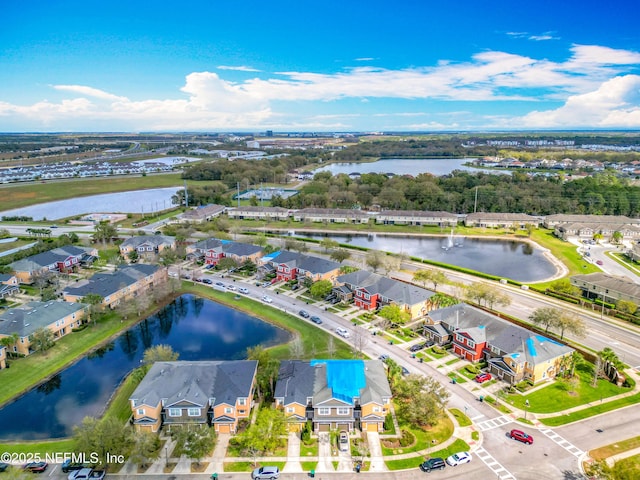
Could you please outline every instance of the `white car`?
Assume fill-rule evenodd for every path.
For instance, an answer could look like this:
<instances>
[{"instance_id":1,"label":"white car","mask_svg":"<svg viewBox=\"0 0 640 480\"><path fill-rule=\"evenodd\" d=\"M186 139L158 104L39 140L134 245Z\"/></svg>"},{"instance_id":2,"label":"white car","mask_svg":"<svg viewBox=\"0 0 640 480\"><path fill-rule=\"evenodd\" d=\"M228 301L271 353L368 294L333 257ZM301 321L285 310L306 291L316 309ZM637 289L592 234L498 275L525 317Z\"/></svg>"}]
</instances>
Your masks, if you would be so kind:
<instances>
[{"instance_id":1,"label":"white car","mask_svg":"<svg viewBox=\"0 0 640 480\"><path fill-rule=\"evenodd\" d=\"M472 458L469 452L459 452L450 456L446 459L446 463L450 466L454 466L453 467L470 462Z\"/></svg>"},{"instance_id":2,"label":"white car","mask_svg":"<svg viewBox=\"0 0 640 480\"><path fill-rule=\"evenodd\" d=\"M350 336L349 332L345 328L339 327L338 326L335 330L338 335L344 338L349 338Z\"/></svg>"},{"instance_id":3,"label":"white car","mask_svg":"<svg viewBox=\"0 0 640 480\"><path fill-rule=\"evenodd\" d=\"M230 284L225 287L230 291L235 291L236 289L236 287L234 285Z\"/></svg>"},{"instance_id":4,"label":"white car","mask_svg":"<svg viewBox=\"0 0 640 480\"><path fill-rule=\"evenodd\" d=\"M247 288L243 287L239 287L238 290L238 292L244 294L248 294L249 292L249 290Z\"/></svg>"},{"instance_id":5,"label":"white car","mask_svg":"<svg viewBox=\"0 0 640 480\"><path fill-rule=\"evenodd\" d=\"M266 303L272 303L273 301L274 300L270 297L265 295L265 296L262 297L262 301L264 301Z\"/></svg>"}]
</instances>

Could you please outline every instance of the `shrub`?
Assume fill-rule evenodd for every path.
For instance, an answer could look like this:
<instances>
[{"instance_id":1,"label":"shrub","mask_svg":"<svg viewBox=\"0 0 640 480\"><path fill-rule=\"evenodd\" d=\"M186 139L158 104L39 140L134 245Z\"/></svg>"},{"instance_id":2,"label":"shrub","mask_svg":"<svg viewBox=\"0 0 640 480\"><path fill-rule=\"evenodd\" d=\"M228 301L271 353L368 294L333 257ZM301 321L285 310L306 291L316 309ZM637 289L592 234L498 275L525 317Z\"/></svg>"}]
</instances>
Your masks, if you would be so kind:
<instances>
[{"instance_id":1,"label":"shrub","mask_svg":"<svg viewBox=\"0 0 640 480\"><path fill-rule=\"evenodd\" d=\"M387 414L384 421L384 430L386 431L393 430L394 427L393 422L392 414L391 413L387 413Z\"/></svg>"},{"instance_id":2,"label":"shrub","mask_svg":"<svg viewBox=\"0 0 640 480\"><path fill-rule=\"evenodd\" d=\"M472 364L468 365L465 368L468 372L472 374L476 374L479 373L480 369L481 368L477 365Z\"/></svg>"},{"instance_id":3,"label":"shrub","mask_svg":"<svg viewBox=\"0 0 640 480\"><path fill-rule=\"evenodd\" d=\"M308 420L302 429L301 434L301 440L305 443L309 442L311 438L311 422Z\"/></svg>"}]
</instances>

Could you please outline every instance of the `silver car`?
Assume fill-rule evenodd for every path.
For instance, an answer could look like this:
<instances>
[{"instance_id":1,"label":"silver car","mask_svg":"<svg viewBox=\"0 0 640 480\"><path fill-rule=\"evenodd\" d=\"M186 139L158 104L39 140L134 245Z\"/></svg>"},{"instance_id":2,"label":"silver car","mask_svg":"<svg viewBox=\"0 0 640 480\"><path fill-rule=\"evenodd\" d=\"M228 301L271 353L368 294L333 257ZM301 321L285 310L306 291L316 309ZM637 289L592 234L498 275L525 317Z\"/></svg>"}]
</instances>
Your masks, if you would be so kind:
<instances>
[{"instance_id":1,"label":"silver car","mask_svg":"<svg viewBox=\"0 0 640 480\"><path fill-rule=\"evenodd\" d=\"M254 470L251 475L251 478L255 480L257 479L262 480L274 480L279 478L280 472L278 466L264 466Z\"/></svg>"}]
</instances>

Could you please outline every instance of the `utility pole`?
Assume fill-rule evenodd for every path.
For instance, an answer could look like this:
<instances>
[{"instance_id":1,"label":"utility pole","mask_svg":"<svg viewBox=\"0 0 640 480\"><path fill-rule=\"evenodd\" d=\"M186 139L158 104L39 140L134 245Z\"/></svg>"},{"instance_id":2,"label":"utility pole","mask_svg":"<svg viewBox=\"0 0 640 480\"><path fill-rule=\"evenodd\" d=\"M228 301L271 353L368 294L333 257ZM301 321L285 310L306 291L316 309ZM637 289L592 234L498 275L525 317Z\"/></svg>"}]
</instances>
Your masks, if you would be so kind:
<instances>
[{"instance_id":1,"label":"utility pole","mask_svg":"<svg viewBox=\"0 0 640 480\"><path fill-rule=\"evenodd\" d=\"M474 213L476 213L477 209L477 204L478 192L478 188L476 185L475 192L474 209Z\"/></svg>"},{"instance_id":2,"label":"utility pole","mask_svg":"<svg viewBox=\"0 0 640 480\"><path fill-rule=\"evenodd\" d=\"M184 183L185 201L185 207L189 208L188 207L188 193L186 181L185 179Z\"/></svg>"}]
</instances>

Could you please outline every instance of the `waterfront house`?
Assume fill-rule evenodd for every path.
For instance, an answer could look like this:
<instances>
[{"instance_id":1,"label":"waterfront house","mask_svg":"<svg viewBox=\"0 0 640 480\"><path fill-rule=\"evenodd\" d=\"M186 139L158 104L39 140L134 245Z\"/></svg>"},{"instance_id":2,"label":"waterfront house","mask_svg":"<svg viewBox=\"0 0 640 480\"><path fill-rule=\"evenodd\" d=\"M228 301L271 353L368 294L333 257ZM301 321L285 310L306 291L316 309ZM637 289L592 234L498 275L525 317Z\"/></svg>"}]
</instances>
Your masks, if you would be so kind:
<instances>
[{"instance_id":1,"label":"waterfront house","mask_svg":"<svg viewBox=\"0 0 640 480\"><path fill-rule=\"evenodd\" d=\"M175 218L175 222L180 223L195 223L199 224L210 221L224 213L227 207L215 204L208 204L210 205L200 206L190 209L179 215Z\"/></svg>"},{"instance_id":2,"label":"waterfront house","mask_svg":"<svg viewBox=\"0 0 640 480\"><path fill-rule=\"evenodd\" d=\"M9 265L20 283L27 284L32 284L36 276L54 273L69 273L76 272L81 265L91 263L98 255L97 249L92 248L67 245L21 259L10 264Z\"/></svg>"},{"instance_id":3,"label":"waterfront house","mask_svg":"<svg viewBox=\"0 0 640 480\"><path fill-rule=\"evenodd\" d=\"M394 225L434 225L442 227L455 227L458 223L458 216L452 213L441 211L421 211L383 210L374 217L377 224Z\"/></svg>"},{"instance_id":4,"label":"waterfront house","mask_svg":"<svg viewBox=\"0 0 640 480\"><path fill-rule=\"evenodd\" d=\"M546 228L554 228L556 225L568 223L595 224L640 224L640 219L633 219L627 216L605 215L591 215L569 214L554 214L545 216L543 220L543 226Z\"/></svg>"},{"instance_id":5,"label":"waterfront house","mask_svg":"<svg viewBox=\"0 0 640 480\"><path fill-rule=\"evenodd\" d=\"M90 278L74 285L66 287L63 293L64 300L72 302L80 301L89 294L95 294L103 298L102 306L113 308L122 301L134 298L147 293L156 286L166 282L168 276L166 267L143 264L136 264L122 267L111 273L97 273Z\"/></svg>"},{"instance_id":6,"label":"waterfront house","mask_svg":"<svg viewBox=\"0 0 640 480\"><path fill-rule=\"evenodd\" d=\"M436 293L409 283L390 278L364 270L354 272L336 277L334 284L334 294L343 301L352 301L359 308L366 310L376 310L387 305L396 305L402 310L408 313L413 320L425 315L432 307L431 298Z\"/></svg>"},{"instance_id":7,"label":"waterfront house","mask_svg":"<svg viewBox=\"0 0 640 480\"><path fill-rule=\"evenodd\" d=\"M217 433L236 433L239 419L248 419L252 408L258 362L253 360L236 360L234 361L186 361L156 362L149 371L129 398L132 415L132 423L137 431L157 432L163 427L198 424L212 426Z\"/></svg>"},{"instance_id":8,"label":"waterfront house","mask_svg":"<svg viewBox=\"0 0 640 480\"><path fill-rule=\"evenodd\" d=\"M31 301L19 307L11 308L0 314L0 338L9 337L17 334L17 341L12 345L8 345L8 352L20 355L28 355L32 353L31 344L32 336L38 329L43 328L49 329L53 334L55 340L71 332L73 328L80 325L88 310L87 304L58 301L43 302Z\"/></svg>"},{"instance_id":9,"label":"waterfront house","mask_svg":"<svg viewBox=\"0 0 640 480\"><path fill-rule=\"evenodd\" d=\"M135 251L140 259L152 259L166 249L175 249L176 246L175 237L160 235L143 235L132 237L124 241L119 247L121 256L126 259L129 259L129 255Z\"/></svg>"},{"instance_id":10,"label":"waterfront house","mask_svg":"<svg viewBox=\"0 0 640 480\"><path fill-rule=\"evenodd\" d=\"M287 360L281 362L274 395L276 408L282 409L289 420L291 429L299 430L308 420L312 422L314 432L337 430L353 431L356 427L363 431L382 432L384 428L384 419L389 411L392 394L383 364L380 360L314 360L310 361L294 360Z\"/></svg>"},{"instance_id":11,"label":"waterfront house","mask_svg":"<svg viewBox=\"0 0 640 480\"><path fill-rule=\"evenodd\" d=\"M233 219L248 220L260 220L264 221L277 220L289 220L291 213L289 209L278 207L248 206L238 206L240 207L228 208L227 213L228 217Z\"/></svg>"},{"instance_id":12,"label":"waterfront house","mask_svg":"<svg viewBox=\"0 0 640 480\"><path fill-rule=\"evenodd\" d=\"M356 209L341 209L319 208L306 208L293 211L293 221L310 222L337 223L360 224L368 224L371 215Z\"/></svg>"},{"instance_id":13,"label":"waterfront house","mask_svg":"<svg viewBox=\"0 0 640 480\"><path fill-rule=\"evenodd\" d=\"M528 223L537 227L541 222L541 217L520 213L503 213L481 212L467 214L464 221L465 226L470 227L499 228L510 228L514 226L518 229L524 229Z\"/></svg>"}]
</instances>

